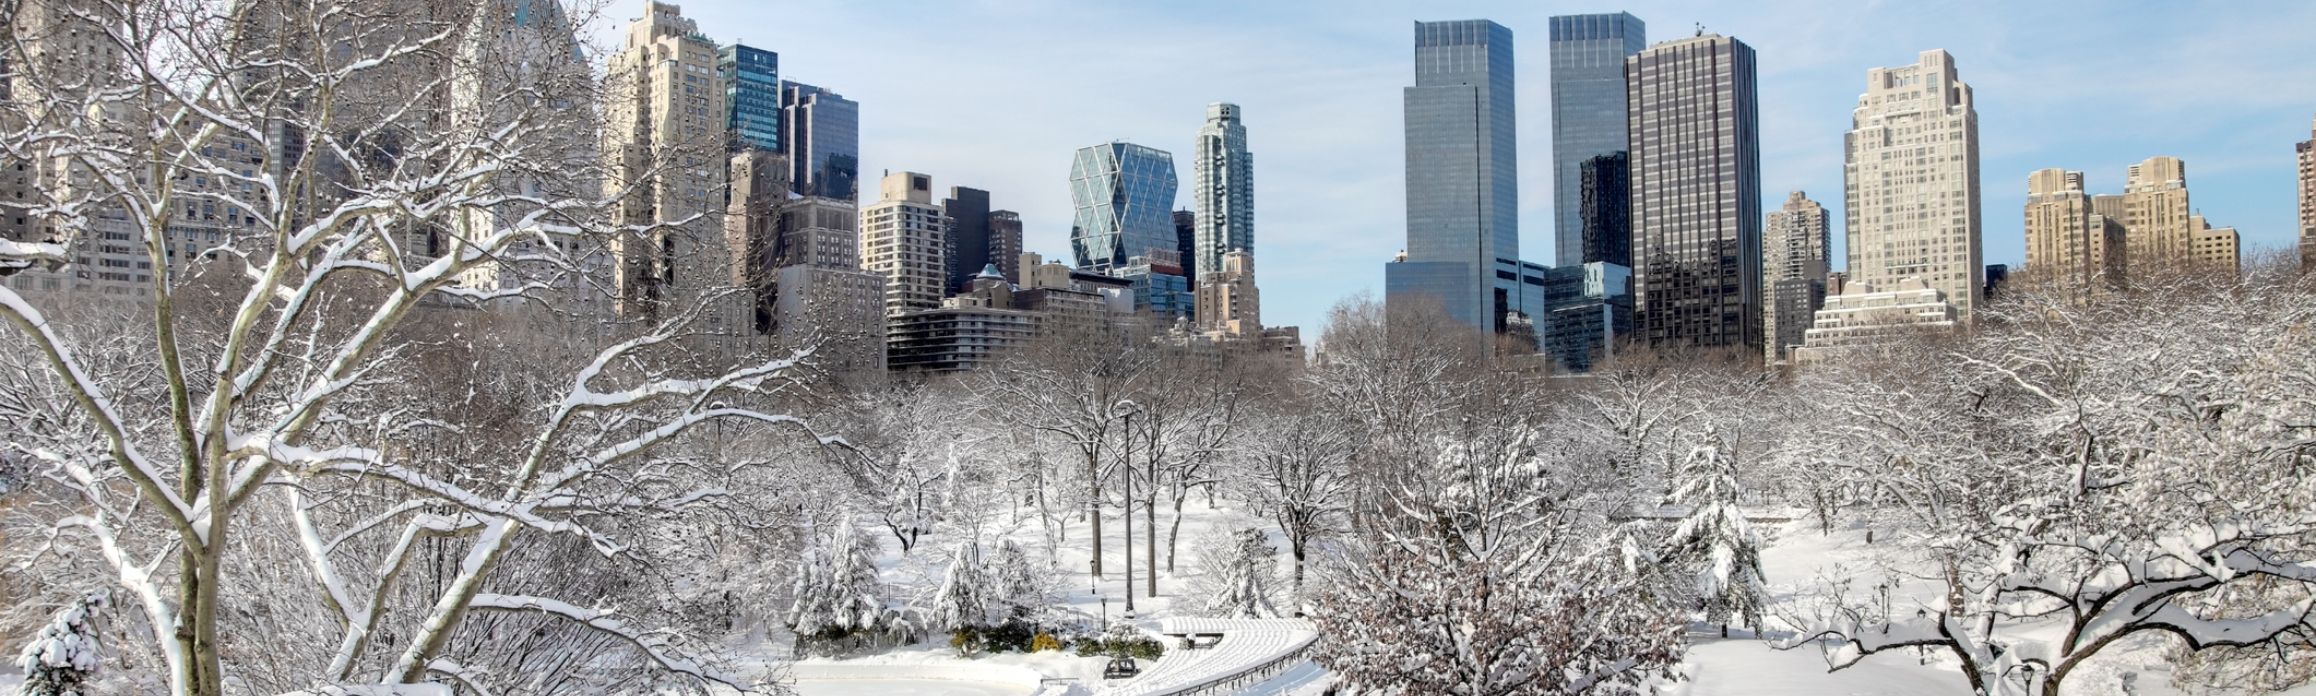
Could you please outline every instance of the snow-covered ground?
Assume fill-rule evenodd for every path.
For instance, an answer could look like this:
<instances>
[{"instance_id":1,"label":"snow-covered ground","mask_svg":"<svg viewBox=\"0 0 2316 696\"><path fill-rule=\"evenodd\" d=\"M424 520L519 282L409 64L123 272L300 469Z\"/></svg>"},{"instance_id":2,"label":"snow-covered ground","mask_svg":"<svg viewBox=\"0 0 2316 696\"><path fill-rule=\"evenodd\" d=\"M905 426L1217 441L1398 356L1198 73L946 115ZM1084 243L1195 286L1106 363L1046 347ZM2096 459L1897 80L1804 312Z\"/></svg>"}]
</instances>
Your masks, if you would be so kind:
<instances>
[{"instance_id":1,"label":"snow-covered ground","mask_svg":"<svg viewBox=\"0 0 2316 696\"><path fill-rule=\"evenodd\" d=\"M1005 685L950 681L919 680L800 680L794 685L799 696L1019 696L1030 692Z\"/></svg>"}]
</instances>

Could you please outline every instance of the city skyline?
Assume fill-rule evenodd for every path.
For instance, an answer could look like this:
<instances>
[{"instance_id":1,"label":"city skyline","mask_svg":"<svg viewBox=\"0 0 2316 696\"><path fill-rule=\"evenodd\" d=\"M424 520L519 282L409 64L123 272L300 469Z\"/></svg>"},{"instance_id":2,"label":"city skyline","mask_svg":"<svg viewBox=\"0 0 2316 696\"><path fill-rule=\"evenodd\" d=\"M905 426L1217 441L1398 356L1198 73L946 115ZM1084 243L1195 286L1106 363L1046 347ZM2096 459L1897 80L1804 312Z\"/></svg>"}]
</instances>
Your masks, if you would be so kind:
<instances>
[{"instance_id":1,"label":"city skyline","mask_svg":"<svg viewBox=\"0 0 2316 696\"><path fill-rule=\"evenodd\" d=\"M2242 232L2246 252L2286 248L2297 236L2293 145L2307 139L2316 97L2262 86L2316 81L2316 64L2294 63L2290 28L2316 21L2316 7L2271 3L2205 8L2153 7L2124 19L2070 4L2018 8L1964 7L1930 17L1896 8L1770 6L1742 13L1695 3L1636 2L1580 8L1461 3L1419 9L1392 3L1350 3L1323 14L1290 7L1223 7L1201 12L1063 4L934 7L922 28L883 26L868 6L783 7L777 24L752 5L694 0L682 6L722 43L743 42L781 53L782 78L828 87L862 103L861 176L907 169L988 189L1022 215L1026 250L1066 257L1071 210L1065 183L1073 149L1119 138L1177 151L1211 101L1240 103L1261 142L1265 170L1258 217L1267 323L1318 326L1333 303L1362 291L1382 296L1381 264L1404 246L1399 92L1412 68L1406 37L1408 22L1484 18L1504 24L1533 49L1516 53L1522 244L1534 262L1554 261L1548 33L1550 15L1626 11L1653 26L1655 39L1685 37L1695 25L1743 40L1760 50L1764 210L1775 208L1789 190L1841 191L1841 140L1868 69L1910 63L1922 50L1945 49L1965 68L1980 104L1985 263L2023 264L2026 175L2050 167L2088 172L2093 191L2121 191L2127 166L2157 155L2179 156L2193 169L2200 212ZM978 88L902 77L899 71L929 64L1008 79L1007 109L974 111L953 108ZM1145 27L1144 40L1123 51L1087 49L1099 39L1054 28L1121 24ZM1836 221L1834 264L1844 259L1841 201L1822 197ZM619 24L640 12L640 2L611 7L606 23ZM2035 29L2056 23L2073 27L2057 37ZM1872 32L1825 33L1826 27L1876 27ZM1095 85L1134 84L1133 90L1095 89Z\"/></svg>"}]
</instances>

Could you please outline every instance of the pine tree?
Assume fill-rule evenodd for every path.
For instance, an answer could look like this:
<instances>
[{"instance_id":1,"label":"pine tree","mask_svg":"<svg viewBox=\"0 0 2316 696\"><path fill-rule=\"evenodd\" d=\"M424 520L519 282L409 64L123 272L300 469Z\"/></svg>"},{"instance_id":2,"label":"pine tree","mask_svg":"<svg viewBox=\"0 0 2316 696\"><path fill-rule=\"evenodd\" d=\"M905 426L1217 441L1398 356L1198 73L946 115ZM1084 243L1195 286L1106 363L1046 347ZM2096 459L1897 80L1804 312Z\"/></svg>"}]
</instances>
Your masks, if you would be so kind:
<instances>
[{"instance_id":1,"label":"pine tree","mask_svg":"<svg viewBox=\"0 0 2316 696\"><path fill-rule=\"evenodd\" d=\"M1765 599L1759 552L1760 540L1743 516L1739 503L1742 493L1735 459L1718 433L1709 431L1677 469L1675 501L1689 506L1689 512L1669 540L1667 558L1690 574L1705 621L1721 624L1724 638L1733 619L1758 632Z\"/></svg>"},{"instance_id":2,"label":"pine tree","mask_svg":"<svg viewBox=\"0 0 2316 696\"><path fill-rule=\"evenodd\" d=\"M1000 542L993 560L988 565L993 603L1005 611L1008 619L1026 619L1048 604L1048 599L1044 584L1026 550L1011 539Z\"/></svg>"},{"instance_id":3,"label":"pine tree","mask_svg":"<svg viewBox=\"0 0 2316 696\"><path fill-rule=\"evenodd\" d=\"M107 604L107 595L99 591L86 596L58 613L21 652L16 666L26 675L19 691L20 696L80 696L98 671L101 647L94 624L95 614Z\"/></svg>"},{"instance_id":4,"label":"pine tree","mask_svg":"<svg viewBox=\"0 0 2316 696\"><path fill-rule=\"evenodd\" d=\"M1202 554L1202 564L1208 569L1206 578L1199 583L1199 588L1207 597L1205 611L1222 618L1276 618L1280 615L1271 598L1276 579L1276 549L1260 529L1249 528L1230 534L1228 543L1214 545L1209 553Z\"/></svg>"},{"instance_id":5,"label":"pine tree","mask_svg":"<svg viewBox=\"0 0 2316 696\"><path fill-rule=\"evenodd\" d=\"M975 542L960 542L954 549L949 567L934 598L929 620L933 629L944 631L987 627L990 623L991 589L988 570L984 567Z\"/></svg>"}]
</instances>

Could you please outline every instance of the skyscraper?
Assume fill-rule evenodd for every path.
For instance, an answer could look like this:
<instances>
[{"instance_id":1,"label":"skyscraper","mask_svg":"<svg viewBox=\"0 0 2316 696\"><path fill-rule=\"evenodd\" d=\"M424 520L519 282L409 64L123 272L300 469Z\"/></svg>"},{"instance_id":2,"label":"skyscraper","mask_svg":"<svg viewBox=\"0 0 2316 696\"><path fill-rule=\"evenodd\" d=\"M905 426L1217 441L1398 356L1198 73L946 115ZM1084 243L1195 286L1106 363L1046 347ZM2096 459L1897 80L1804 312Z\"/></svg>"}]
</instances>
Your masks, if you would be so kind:
<instances>
[{"instance_id":1,"label":"skyscraper","mask_svg":"<svg viewBox=\"0 0 2316 696\"><path fill-rule=\"evenodd\" d=\"M1578 210L1581 236L1581 257L1585 263L1608 263L1629 267L1631 263L1630 188L1629 154L1625 150L1586 159L1578 165L1581 176Z\"/></svg>"},{"instance_id":2,"label":"skyscraper","mask_svg":"<svg viewBox=\"0 0 2316 696\"><path fill-rule=\"evenodd\" d=\"M774 275L778 268L787 265L780 242L781 210L789 195L787 163L775 152L747 146L731 156L728 165L729 194L723 221L727 249L731 250L731 285L748 291L750 328L759 335L772 333L774 329L774 310L778 299Z\"/></svg>"},{"instance_id":3,"label":"skyscraper","mask_svg":"<svg viewBox=\"0 0 2316 696\"><path fill-rule=\"evenodd\" d=\"M610 58L604 100L603 155L610 167L605 190L621 196L615 222L639 228L691 220L681 225L654 228L649 234L622 234L613 240L616 294L615 309L623 316L658 318L662 304L728 284L721 225L714 219L724 206L726 172L724 93L712 83L719 50L676 5L650 2L645 16L628 25L623 47ZM707 318L711 327L729 331L740 327L736 301L731 312L711 312Z\"/></svg>"},{"instance_id":4,"label":"skyscraper","mask_svg":"<svg viewBox=\"0 0 2316 696\"><path fill-rule=\"evenodd\" d=\"M991 254L991 220L990 195L988 191L967 187L952 187L949 197L942 201L942 208L951 225L946 235L945 293L961 292L970 288L971 279L996 259Z\"/></svg>"},{"instance_id":5,"label":"skyscraper","mask_svg":"<svg viewBox=\"0 0 2316 696\"><path fill-rule=\"evenodd\" d=\"M1772 362L1786 359L1789 348L1803 344L1804 336L1824 298L1830 237L1827 213L1822 206L1798 190L1792 192L1780 210L1769 213L1764 227L1763 262L1765 358Z\"/></svg>"},{"instance_id":6,"label":"skyscraper","mask_svg":"<svg viewBox=\"0 0 2316 696\"><path fill-rule=\"evenodd\" d=\"M1633 265L1637 332L1650 343L1743 348L1758 353L1761 346L1761 223L1756 69L1753 49L1734 38L1702 33L1697 36L1659 43L1627 59Z\"/></svg>"},{"instance_id":7,"label":"skyscraper","mask_svg":"<svg viewBox=\"0 0 2316 696\"><path fill-rule=\"evenodd\" d=\"M1181 264L1187 276L1194 278L1200 272L1195 262L1197 255L1197 221L1198 215L1195 211L1186 209L1173 211L1172 216L1177 242L1177 248L1182 260Z\"/></svg>"},{"instance_id":8,"label":"skyscraper","mask_svg":"<svg viewBox=\"0 0 2316 696\"><path fill-rule=\"evenodd\" d=\"M862 243L862 269L885 276L885 308L888 316L914 310L940 308L946 277L946 230L950 227L940 207L933 204L931 176L912 172L892 172L881 180L879 201L861 209L859 226Z\"/></svg>"},{"instance_id":9,"label":"skyscraper","mask_svg":"<svg viewBox=\"0 0 2316 696\"><path fill-rule=\"evenodd\" d=\"M1017 212L1008 210L998 210L990 212L990 262L996 264L1002 274L1009 282L1021 283L1019 256L1023 253L1023 228L1021 218Z\"/></svg>"},{"instance_id":10,"label":"skyscraper","mask_svg":"<svg viewBox=\"0 0 2316 696\"><path fill-rule=\"evenodd\" d=\"M1114 142L1082 148L1075 153L1071 171L1071 189L1075 210L1071 239L1077 265L1083 269L1125 266L1129 257L1145 255L1151 249L1174 251L1178 242L1172 222L1173 203L1178 184L1171 155L1165 151L1124 142Z\"/></svg>"},{"instance_id":11,"label":"skyscraper","mask_svg":"<svg viewBox=\"0 0 2316 696\"><path fill-rule=\"evenodd\" d=\"M1846 242L1850 279L1879 287L1894 287L1901 278L1918 277L1942 292L1963 322L1970 321L1982 298L1983 275L1977 123L1971 86L1959 80L1953 57L1943 50L1923 51L1914 65L1868 70L1866 89L1853 112L1853 127L1846 136Z\"/></svg>"},{"instance_id":12,"label":"skyscraper","mask_svg":"<svg viewBox=\"0 0 2316 696\"><path fill-rule=\"evenodd\" d=\"M2035 171L2028 177L2028 194L2025 212L2026 270L2069 296L2086 299L2120 283L2125 272L2127 243L2121 221L2097 212L2092 196L2086 195L2084 173L2053 168Z\"/></svg>"},{"instance_id":13,"label":"skyscraper","mask_svg":"<svg viewBox=\"0 0 2316 696\"><path fill-rule=\"evenodd\" d=\"M1251 253L1254 242L1254 196L1251 152L1248 148L1246 129L1240 121L1240 108L1234 104L1217 102L1207 106L1207 121L1196 136L1193 197L1196 208L1195 247L1192 255L1184 256L1183 265L1194 273L1222 271L1222 255L1235 251Z\"/></svg>"},{"instance_id":14,"label":"skyscraper","mask_svg":"<svg viewBox=\"0 0 2316 696\"><path fill-rule=\"evenodd\" d=\"M2299 143L2296 148L2298 161L2300 238L2299 245L2302 269L2316 272L2316 122L2312 122L2310 139Z\"/></svg>"},{"instance_id":15,"label":"skyscraper","mask_svg":"<svg viewBox=\"0 0 2316 696\"><path fill-rule=\"evenodd\" d=\"M1386 302L1416 301L1419 296L1441 303L1449 316L1477 329L1503 331L1509 313L1520 305L1515 117L1512 31L1489 20L1415 22L1415 85L1403 89L1407 242L1403 260L1386 265ZM1498 281L1499 272L1512 276L1509 286Z\"/></svg>"},{"instance_id":16,"label":"skyscraper","mask_svg":"<svg viewBox=\"0 0 2316 696\"><path fill-rule=\"evenodd\" d=\"M781 84L778 75L778 57L775 53L740 44L732 44L722 48L718 54L717 73L725 93L726 123L733 149L748 147L768 151L780 151ZM781 178L786 179L794 176L793 170Z\"/></svg>"},{"instance_id":17,"label":"skyscraper","mask_svg":"<svg viewBox=\"0 0 2316 696\"><path fill-rule=\"evenodd\" d=\"M2136 268L2153 268L2185 262L2191 258L2192 241L2195 233L2184 162L2176 157L2157 156L2129 166L2123 200L2123 221L2129 246L2129 262Z\"/></svg>"},{"instance_id":18,"label":"skyscraper","mask_svg":"<svg viewBox=\"0 0 2316 696\"><path fill-rule=\"evenodd\" d=\"M1196 292L1197 321L1200 330L1214 335L1242 338L1257 337L1261 332L1259 290L1255 283L1252 257L1249 252L1234 250L1224 255L1220 262L1200 279Z\"/></svg>"},{"instance_id":19,"label":"skyscraper","mask_svg":"<svg viewBox=\"0 0 2316 696\"><path fill-rule=\"evenodd\" d=\"M1645 48L1645 23L1629 14L1622 13L1558 16L1549 18L1553 142L1552 146L1556 248L1555 266L1603 261L1628 266L1629 258L1596 257L1587 250L1606 252L1608 248L1586 243L1609 236L1629 236L1627 228L1606 226L1624 222L1617 210L1585 207L1596 200L1616 199L1619 209L1628 194L1623 175L1599 178L1595 158L1612 157L1620 170L1627 152L1625 59Z\"/></svg>"},{"instance_id":20,"label":"skyscraper","mask_svg":"<svg viewBox=\"0 0 2316 696\"><path fill-rule=\"evenodd\" d=\"M857 200L859 168L858 157L858 104L829 90L785 80L782 84L779 142L793 167L792 184L800 195Z\"/></svg>"}]
</instances>

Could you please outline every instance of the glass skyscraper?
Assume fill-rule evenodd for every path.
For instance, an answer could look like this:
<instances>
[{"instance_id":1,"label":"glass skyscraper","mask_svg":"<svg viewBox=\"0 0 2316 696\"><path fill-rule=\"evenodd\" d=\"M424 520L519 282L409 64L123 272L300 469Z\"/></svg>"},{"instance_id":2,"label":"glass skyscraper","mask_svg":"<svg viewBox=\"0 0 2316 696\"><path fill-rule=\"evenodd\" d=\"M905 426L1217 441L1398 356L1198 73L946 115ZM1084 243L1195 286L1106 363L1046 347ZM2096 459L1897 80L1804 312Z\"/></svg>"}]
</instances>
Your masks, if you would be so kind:
<instances>
[{"instance_id":1,"label":"glass skyscraper","mask_svg":"<svg viewBox=\"0 0 2316 696\"><path fill-rule=\"evenodd\" d=\"M783 81L781 93L780 142L793 167L792 186L801 195L835 198L847 201L857 200L859 167L858 162L858 104L831 91L792 81Z\"/></svg>"},{"instance_id":2,"label":"glass skyscraper","mask_svg":"<svg viewBox=\"0 0 2316 696\"><path fill-rule=\"evenodd\" d=\"M734 151L746 147L772 152L780 151L781 84L778 75L778 57L776 53L734 43L719 50L718 75L726 95L726 125Z\"/></svg>"},{"instance_id":3,"label":"glass skyscraper","mask_svg":"<svg viewBox=\"0 0 2316 696\"><path fill-rule=\"evenodd\" d=\"M1386 266L1386 302L1430 296L1442 304L1449 315L1475 328L1502 328L1506 314L1523 294L1518 250L1516 153L1513 88L1514 68L1511 30L1488 20L1415 23L1415 85L1404 88L1406 179L1406 258Z\"/></svg>"},{"instance_id":4,"label":"glass skyscraper","mask_svg":"<svg viewBox=\"0 0 2316 696\"><path fill-rule=\"evenodd\" d=\"M1193 194L1197 208L1196 212L1194 254L1185 256L1183 263L1189 268L1219 271L1223 254L1235 251L1252 252L1254 240L1254 212L1252 156L1238 106L1230 103L1215 103L1208 106L1206 122L1196 136Z\"/></svg>"},{"instance_id":5,"label":"glass skyscraper","mask_svg":"<svg viewBox=\"0 0 2316 696\"><path fill-rule=\"evenodd\" d=\"M1614 155L1620 166L1627 151L1625 58L1645 49L1645 23L1627 13L1558 16L1549 18L1550 74L1556 265L1567 266L1593 262L1628 264L1629 260L1588 255L1586 241L1608 234L1629 235L1625 228L1608 229L1606 225L1624 222L1620 216L1584 216L1586 201L1627 197L1623 180L1587 179L1586 161Z\"/></svg>"},{"instance_id":6,"label":"glass skyscraper","mask_svg":"<svg viewBox=\"0 0 2316 696\"><path fill-rule=\"evenodd\" d=\"M1654 45L1627 60L1633 274L1637 331L1651 344L1761 349L1762 212L1756 70L1753 49L1734 39L1712 33Z\"/></svg>"},{"instance_id":7,"label":"glass skyscraper","mask_svg":"<svg viewBox=\"0 0 2316 696\"><path fill-rule=\"evenodd\" d=\"M1113 142L1078 149L1071 168L1071 190L1075 211L1071 240L1078 268L1106 268L1127 266L1127 258L1147 255L1150 250L1175 251L1178 243L1173 220L1173 205L1179 184L1170 152L1124 142Z\"/></svg>"}]
</instances>

